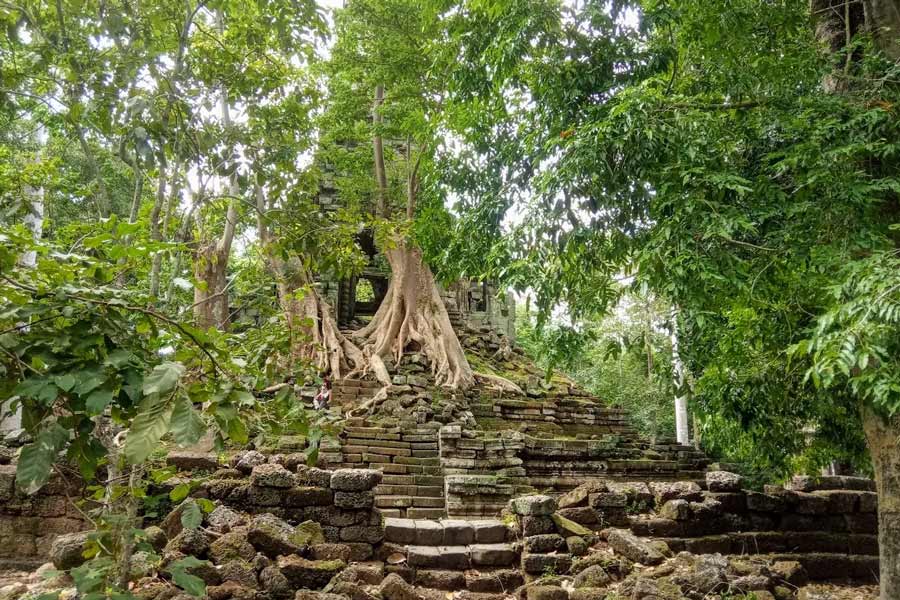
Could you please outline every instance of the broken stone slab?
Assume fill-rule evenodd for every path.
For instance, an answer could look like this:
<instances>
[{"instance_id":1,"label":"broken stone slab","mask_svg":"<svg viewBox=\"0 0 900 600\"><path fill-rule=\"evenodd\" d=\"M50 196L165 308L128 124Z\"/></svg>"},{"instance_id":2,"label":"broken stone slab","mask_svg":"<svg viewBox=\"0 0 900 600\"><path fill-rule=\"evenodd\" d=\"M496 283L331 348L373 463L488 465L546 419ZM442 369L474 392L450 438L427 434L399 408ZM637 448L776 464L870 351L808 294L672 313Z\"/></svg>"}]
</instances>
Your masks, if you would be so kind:
<instances>
[{"instance_id":1,"label":"broken stone slab","mask_svg":"<svg viewBox=\"0 0 900 600\"><path fill-rule=\"evenodd\" d=\"M545 495L531 495L512 499L510 502L510 509L514 514L522 516L548 516L553 514L557 509L557 502L553 497Z\"/></svg>"},{"instance_id":2,"label":"broken stone slab","mask_svg":"<svg viewBox=\"0 0 900 600\"><path fill-rule=\"evenodd\" d=\"M280 555L296 553L301 549L292 539L294 528L284 521L270 513L264 513L253 517L248 528L247 539L258 551L273 559Z\"/></svg>"},{"instance_id":3,"label":"broken stone slab","mask_svg":"<svg viewBox=\"0 0 900 600\"><path fill-rule=\"evenodd\" d=\"M81 566L87 559L83 556L89 540L89 536L88 532L80 532L60 535L55 538L50 547L49 556L50 560L57 569L62 570L66 570Z\"/></svg>"},{"instance_id":4,"label":"broken stone slab","mask_svg":"<svg viewBox=\"0 0 900 600\"><path fill-rule=\"evenodd\" d=\"M265 455L255 450L241 451L232 456L230 463L234 468L242 473L247 474L251 473L254 467L267 463L267 459Z\"/></svg>"},{"instance_id":5,"label":"broken stone slab","mask_svg":"<svg viewBox=\"0 0 900 600\"><path fill-rule=\"evenodd\" d=\"M385 600L422 600L422 597L418 594L413 586L408 583L399 575L395 573L391 573L384 578L378 589L378 595Z\"/></svg>"},{"instance_id":6,"label":"broken stone slab","mask_svg":"<svg viewBox=\"0 0 900 600\"><path fill-rule=\"evenodd\" d=\"M330 482L330 486L334 491L357 492L367 491L372 489L381 482L383 476L381 471L373 469L339 469L332 472Z\"/></svg>"},{"instance_id":7,"label":"broken stone slab","mask_svg":"<svg viewBox=\"0 0 900 600\"><path fill-rule=\"evenodd\" d=\"M712 492L740 492L743 481L742 475L726 471L708 471L705 477L708 490Z\"/></svg>"},{"instance_id":8,"label":"broken stone slab","mask_svg":"<svg viewBox=\"0 0 900 600\"><path fill-rule=\"evenodd\" d=\"M575 535L576 536L585 536L592 535L593 531L557 513L552 515L551 517L555 524L558 531L565 536Z\"/></svg>"},{"instance_id":9,"label":"broken stone slab","mask_svg":"<svg viewBox=\"0 0 900 600\"><path fill-rule=\"evenodd\" d=\"M526 600L568 600L569 594L564 588L556 586L544 585L535 585L526 587Z\"/></svg>"},{"instance_id":10,"label":"broken stone slab","mask_svg":"<svg viewBox=\"0 0 900 600\"><path fill-rule=\"evenodd\" d=\"M691 508L691 503L682 499L674 499L666 502L659 510L659 516L662 518L672 520L681 521L690 519L692 513Z\"/></svg>"},{"instance_id":11,"label":"broken stone slab","mask_svg":"<svg viewBox=\"0 0 900 600\"><path fill-rule=\"evenodd\" d=\"M690 501L702 501L702 491L699 485L695 482L683 481L675 481L673 482L651 482L648 485L655 498L658 505L661 505L670 500L675 499L682 499Z\"/></svg>"},{"instance_id":12,"label":"broken stone slab","mask_svg":"<svg viewBox=\"0 0 900 600\"><path fill-rule=\"evenodd\" d=\"M308 560L295 555L278 556L276 565L294 588L321 589L330 581L332 577L345 568L346 564L341 560Z\"/></svg>"},{"instance_id":13,"label":"broken stone slab","mask_svg":"<svg viewBox=\"0 0 900 600\"><path fill-rule=\"evenodd\" d=\"M607 540L609 544L615 552L634 562L653 566L661 563L665 558L662 553L647 541L636 536L628 530L620 529L611 529L607 535Z\"/></svg>"},{"instance_id":14,"label":"broken stone slab","mask_svg":"<svg viewBox=\"0 0 900 600\"><path fill-rule=\"evenodd\" d=\"M603 587L609 584L613 580L602 566L598 565L593 565L583 570L575 576L573 583L576 588L580 588L589 587L593 588L598 587Z\"/></svg>"},{"instance_id":15,"label":"broken stone slab","mask_svg":"<svg viewBox=\"0 0 900 600\"><path fill-rule=\"evenodd\" d=\"M215 453L211 453L186 450L177 450L169 453L166 458L166 463L175 467L181 471L215 471L221 466Z\"/></svg>"}]
</instances>

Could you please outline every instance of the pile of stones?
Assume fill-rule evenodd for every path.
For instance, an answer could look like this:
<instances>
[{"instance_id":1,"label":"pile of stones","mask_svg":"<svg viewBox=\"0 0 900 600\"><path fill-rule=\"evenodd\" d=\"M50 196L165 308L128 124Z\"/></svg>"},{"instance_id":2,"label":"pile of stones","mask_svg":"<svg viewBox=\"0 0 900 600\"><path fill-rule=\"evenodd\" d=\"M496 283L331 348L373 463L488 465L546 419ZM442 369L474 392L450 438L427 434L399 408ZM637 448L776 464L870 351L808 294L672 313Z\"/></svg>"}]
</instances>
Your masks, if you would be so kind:
<instances>
[{"instance_id":1,"label":"pile of stones","mask_svg":"<svg viewBox=\"0 0 900 600\"><path fill-rule=\"evenodd\" d=\"M738 559L720 554L695 555L685 552L674 554L663 541L640 538L625 528L608 527L595 532L566 517L577 515L572 509L559 509L556 500L550 496L534 495L514 499L509 506L523 540L521 565L528 582L517 592L524 600L602 600L610 598L628 598L634 600L709 600L715 598L754 598L758 600L789 600L797 598L797 590L807 582L807 575L800 563L792 561L770 562L743 557ZM613 503L609 494L619 494L606 489L596 492L597 485L577 491L563 500L580 504L577 499L587 490L585 499L590 505L575 508L605 507Z\"/></svg>"}]
</instances>

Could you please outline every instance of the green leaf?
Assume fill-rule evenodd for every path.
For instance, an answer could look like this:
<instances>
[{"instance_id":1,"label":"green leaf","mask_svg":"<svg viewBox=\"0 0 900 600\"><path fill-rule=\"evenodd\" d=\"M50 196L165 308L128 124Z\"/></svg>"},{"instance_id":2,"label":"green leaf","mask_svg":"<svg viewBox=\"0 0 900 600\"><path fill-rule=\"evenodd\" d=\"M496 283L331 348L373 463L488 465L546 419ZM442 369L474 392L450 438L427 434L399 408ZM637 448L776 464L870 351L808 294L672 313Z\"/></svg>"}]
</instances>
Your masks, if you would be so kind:
<instances>
[{"instance_id":1,"label":"green leaf","mask_svg":"<svg viewBox=\"0 0 900 600\"><path fill-rule=\"evenodd\" d=\"M58 393L58 388L54 383L47 379L40 377L27 379L19 383L13 390L13 395L18 395L27 398L38 400L47 405L51 404L56 400Z\"/></svg>"},{"instance_id":2,"label":"green leaf","mask_svg":"<svg viewBox=\"0 0 900 600\"><path fill-rule=\"evenodd\" d=\"M89 414L100 415L113 398L113 390L107 387L96 389L89 394L85 400L85 406Z\"/></svg>"},{"instance_id":3,"label":"green leaf","mask_svg":"<svg viewBox=\"0 0 900 600\"><path fill-rule=\"evenodd\" d=\"M87 394L88 393L102 385L106 379L105 375L99 372L93 371L80 374L77 384L74 391L81 395Z\"/></svg>"},{"instance_id":4,"label":"green leaf","mask_svg":"<svg viewBox=\"0 0 900 600\"><path fill-rule=\"evenodd\" d=\"M170 500L174 502L179 502L183 500L187 497L190 492L191 488L189 484L185 483L181 483L174 487L170 492L169 495Z\"/></svg>"},{"instance_id":5,"label":"green leaf","mask_svg":"<svg viewBox=\"0 0 900 600\"><path fill-rule=\"evenodd\" d=\"M200 508L197 503L190 499L185 502L183 510L181 514L181 522L184 528L189 529L195 529L199 527L202 522L202 513Z\"/></svg>"},{"instance_id":6,"label":"green leaf","mask_svg":"<svg viewBox=\"0 0 900 600\"><path fill-rule=\"evenodd\" d=\"M164 395L172 391L185 371L185 367L180 363L172 362L165 362L156 366L150 374L144 378L143 385L143 394L148 395L155 394Z\"/></svg>"},{"instance_id":7,"label":"green leaf","mask_svg":"<svg viewBox=\"0 0 900 600\"><path fill-rule=\"evenodd\" d=\"M196 498L195 501L203 512L207 514L212 512L216 507L215 503L210 500L206 498Z\"/></svg>"},{"instance_id":8,"label":"green leaf","mask_svg":"<svg viewBox=\"0 0 900 600\"><path fill-rule=\"evenodd\" d=\"M172 404L167 399L163 399L155 393L145 397L140 406L138 414L133 421L127 436L124 451L126 459L132 464L142 463L153 451L162 437L168 431L172 413Z\"/></svg>"},{"instance_id":9,"label":"green leaf","mask_svg":"<svg viewBox=\"0 0 900 600\"><path fill-rule=\"evenodd\" d=\"M106 365L111 366L117 369L120 369L130 362L134 358L134 354L127 350L123 349L116 349L109 353L104 363Z\"/></svg>"},{"instance_id":10,"label":"green leaf","mask_svg":"<svg viewBox=\"0 0 900 600\"><path fill-rule=\"evenodd\" d=\"M205 424L193 405L189 397L185 394L180 394L175 402L171 422L171 432L176 442L180 445L190 445L196 443L202 436L206 429Z\"/></svg>"},{"instance_id":11,"label":"green leaf","mask_svg":"<svg viewBox=\"0 0 900 600\"><path fill-rule=\"evenodd\" d=\"M71 390L75 384L76 381L74 376L69 373L64 374L54 378L54 381L59 388L63 391L67 392Z\"/></svg>"},{"instance_id":12,"label":"green leaf","mask_svg":"<svg viewBox=\"0 0 900 600\"><path fill-rule=\"evenodd\" d=\"M187 572L187 569L193 568L207 564L207 561L202 561L194 557L190 556L174 562L169 566L169 572L171 573L173 582L187 593L193 596L203 596L206 592L206 585L204 581L198 577Z\"/></svg>"},{"instance_id":13,"label":"green leaf","mask_svg":"<svg viewBox=\"0 0 900 600\"><path fill-rule=\"evenodd\" d=\"M16 479L17 483L26 493L31 494L37 491L47 482L53 465L56 461L59 453L65 445L69 438L69 432L57 423L52 423L40 432L33 443L29 444L22 448L17 466Z\"/></svg>"}]
</instances>

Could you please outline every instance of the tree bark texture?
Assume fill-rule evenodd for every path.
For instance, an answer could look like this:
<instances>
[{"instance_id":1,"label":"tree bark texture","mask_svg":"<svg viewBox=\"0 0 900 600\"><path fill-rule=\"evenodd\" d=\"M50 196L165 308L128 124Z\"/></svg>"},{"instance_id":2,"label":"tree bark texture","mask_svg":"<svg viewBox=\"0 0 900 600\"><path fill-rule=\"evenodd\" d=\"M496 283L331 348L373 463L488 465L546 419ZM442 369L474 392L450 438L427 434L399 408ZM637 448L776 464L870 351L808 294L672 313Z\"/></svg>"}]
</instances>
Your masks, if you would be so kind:
<instances>
[{"instance_id":1,"label":"tree bark texture","mask_svg":"<svg viewBox=\"0 0 900 600\"><path fill-rule=\"evenodd\" d=\"M878 500L878 531L880 574L880 600L895 600L900 598L900 415L889 418L882 417L870 407L864 406L862 410L863 423L874 469Z\"/></svg>"}]
</instances>

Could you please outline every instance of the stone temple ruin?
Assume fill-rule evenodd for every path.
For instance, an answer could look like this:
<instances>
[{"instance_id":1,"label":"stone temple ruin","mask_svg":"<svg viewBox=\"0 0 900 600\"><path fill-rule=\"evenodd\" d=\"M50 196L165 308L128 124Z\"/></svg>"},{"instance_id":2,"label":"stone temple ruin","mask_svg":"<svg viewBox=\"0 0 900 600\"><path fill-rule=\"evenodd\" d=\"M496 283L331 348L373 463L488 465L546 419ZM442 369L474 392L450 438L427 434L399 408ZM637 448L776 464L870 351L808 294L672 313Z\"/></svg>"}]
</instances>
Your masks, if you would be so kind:
<instances>
[{"instance_id":1,"label":"stone temple ruin","mask_svg":"<svg viewBox=\"0 0 900 600\"><path fill-rule=\"evenodd\" d=\"M214 507L198 529L185 528L178 503L143 523L150 548L134 556L139 577L132 593L143 599L168 600L183 593L173 583L168 565L189 554L206 562L191 570L206 583L206 595L213 600L445 600L447 591L470 600L502 600L514 595L523 600L660 600L728 598L780 599L817 598L812 583L822 580L873 582L878 572L876 497L872 481L852 477L795 478L786 485L746 491L741 476L718 468L699 450L667 440L638 437L623 409L607 405L561 376L543 384L539 371L505 333L514 311L479 300L465 307L455 291L446 295L455 327L475 370L504 375L526 391L521 396L483 387L455 394L433 387L424 357L413 353L393 368L393 392L368 417L344 417L340 436L323 442L314 468L296 438L281 440L266 448L236 449L226 455L173 449L166 460L180 475L157 485L156 494L194 479L191 497L208 499ZM26 497L14 488L14 452L0 456L0 521L0 567L31 570L48 561L61 570L81 565L86 539L85 506L75 507L71 500L83 495L79 482L63 468L38 495ZM376 381L346 380L335 384L332 410L343 415L377 393ZM34 596L51 586L72 587L64 574L48 580L26 574L0 590L0 599Z\"/></svg>"}]
</instances>

